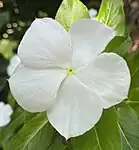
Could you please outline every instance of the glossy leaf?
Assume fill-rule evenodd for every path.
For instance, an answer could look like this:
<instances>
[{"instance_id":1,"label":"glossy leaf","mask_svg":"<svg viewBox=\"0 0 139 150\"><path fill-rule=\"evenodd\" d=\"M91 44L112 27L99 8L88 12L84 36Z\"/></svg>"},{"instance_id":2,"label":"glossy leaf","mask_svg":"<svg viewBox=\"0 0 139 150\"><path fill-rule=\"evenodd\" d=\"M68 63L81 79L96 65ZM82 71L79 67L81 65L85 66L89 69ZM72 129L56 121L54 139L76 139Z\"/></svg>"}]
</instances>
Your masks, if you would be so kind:
<instances>
[{"instance_id":1,"label":"glossy leaf","mask_svg":"<svg viewBox=\"0 0 139 150\"><path fill-rule=\"evenodd\" d=\"M129 97L127 101L126 100L126 104L128 104L135 112L138 118L139 118L139 87L131 89L129 93Z\"/></svg>"},{"instance_id":2,"label":"glossy leaf","mask_svg":"<svg viewBox=\"0 0 139 150\"><path fill-rule=\"evenodd\" d=\"M123 7L123 0L102 0L101 6L99 12L98 17L97 15L97 19L101 21L107 25L113 28L117 31L117 35L123 36L125 33L125 19Z\"/></svg>"},{"instance_id":3,"label":"glossy leaf","mask_svg":"<svg viewBox=\"0 0 139 150\"><path fill-rule=\"evenodd\" d=\"M1 133L0 138L0 143L5 144L7 144L7 140L8 142L17 132L23 124L24 122L24 114L22 109L21 108L17 108L12 116L12 121L7 126L0 128L1 130L0 129Z\"/></svg>"},{"instance_id":4,"label":"glossy leaf","mask_svg":"<svg viewBox=\"0 0 139 150\"><path fill-rule=\"evenodd\" d=\"M73 150L70 148L71 149L67 149L67 144L64 138L59 135L60 134L55 133L52 141L51 145L49 145L48 150Z\"/></svg>"},{"instance_id":5,"label":"glossy leaf","mask_svg":"<svg viewBox=\"0 0 139 150\"><path fill-rule=\"evenodd\" d=\"M122 150L138 150L139 148L139 143L138 145L139 137L139 121L137 116L135 112L132 108L127 105L123 105L119 108L118 109L118 114L119 124L119 128L121 132L122 140L123 145Z\"/></svg>"},{"instance_id":6,"label":"glossy leaf","mask_svg":"<svg viewBox=\"0 0 139 150\"><path fill-rule=\"evenodd\" d=\"M132 45L132 41L131 41L130 37L116 36L116 37L112 39L105 49L105 52L113 52L121 56L121 57L125 57L128 53L129 55L128 50L131 45Z\"/></svg>"},{"instance_id":7,"label":"glossy leaf","mask_svg":"<svg viewBox=\"0 0 139 150\"><path fill-rule=\"evenodd\" d=\"M125 57L125 58L127 61L131 74L132 80L131 85L131 89L136 88L138 88L139 86L139 77L138 79L139 75L139 53L137 52L135 53L127 54Z\"/></svg>"},{"instance_id":8,"label":"glossy leaf","mask_svg":"<svg viewBox=\"0 0 139 150\"><path fill-rule=\"evenodd\" d=\"M78 20L81 19L86 18L90 18L88 10L86 6L79 0L63 0L63 1L60 6L56 15L56 20L62 24L64 28L68 31L72 24Z\"/></svg>"},{"instance_id":9,"label":"glossy leaf","mask_svg":"<svg viewBox=\"0 0 139 150\"><path fill-rule=\"evenodd\" d=\"M91 130L86 133L82 136L75 138L71 139L71 143L73 148L73 150L109 150L113 149L117 150L121 150L121 141L120 134L117 121L117 117L116 112L114 108L110 108L110 109L104 111L104 113L97 125Z\"/></svg>"},{"instance_id":10,"label":"glossy leaf","mask_svg":"<svg viewBox=\"0 0 139 150\"><path fill-rule=\"evenodd\" d=\"M120 132L119 132L117 116L116 111L114 108L111 108L105 111L103 116L100 121L96 126L96 130L98 138L99 138L99 142L101 146L101 149L103 150L107 150L111 149L112 150L112 149L121 150L121 143Z\"/></svg>"},{"instance_id":11,"label":"glossy leaf","mask_svg":"<svg viewBox=\"0 0 139 150\"><path fill-rule=\"evenodd\" d=\"M132 44L131 38L129 37L120 37L118 36L114 38L108 45L105 50L105 52L114 52L123 57L126 61L128 65L130 71L131 77L131 86L130 90L133 89L138 88L139 84L139 77L138 79L139 75L139 53L137 52L133 53L129 53L129 51L128 51ZM129 96L131 93L130 91Z\"/></svg>"},{"instance_id":12,"label":"glossy leaf","mask_svg":"<svg viewBox=\"0 0 139 150\"><path fill-rule=\"evenodd\" d=\"M53 140L55 136L55 132L52 126L48 123L49 124L47 124L39 131L40 132L36 134L38 135L34 136L34 137L25 149L26 150L47 150L47 149L49 150L50 146L55 142ZM57 149L59 148L55 145L57 148ZM60 148L59 150L61 150Z\"/></svg>"},{"instance_id":13,"label":"glossy leaf","mask_svg":"<svg viewBox=\"0 0 139 150\"><path fill-rule=\"evenodd\" d=\"M96 133L94 128L92 129L83 135L75 138L72 138L70 142L71 146L69 146L73 148L73 150L101 150L100 147L100 145L98 141Z\"/></svg>"},{"instance_id":14,"label":"glossy leaf","mask_svg":"<svg viewBox=\"0 0 139 150\"><path fill-rule=\"evenodd\" d=\"M4 149L7 150L20 150L33 150L34 146L38 144L41 146L40 144L43 142L44 144L38 149L41 150L45 150L45 149L51 142L53 135L53 130L52 130L48 127L49 125L48 121L44 113L40 113L34 117L23 126L20 130L8 143L4 145ZM45 138L45 143L44 141Z\"/></svg>"},{"instance_id":15,"label":"glossy leaf","mask_svg":"<svg viewBox=\"0 0 139 150\"><path fill-rule=\"evenodd\" d=\"M0 132L1 132L0 139L0 143L4 144L3 145L7 144L7 143L10 139L14 137L14 136L26 122L36 115L35 113L30 113L25 111L19 107L18 107L12 115L12 119L11 121L7 126L0 128L1 129Z\"/></svg>"}]
</instances>

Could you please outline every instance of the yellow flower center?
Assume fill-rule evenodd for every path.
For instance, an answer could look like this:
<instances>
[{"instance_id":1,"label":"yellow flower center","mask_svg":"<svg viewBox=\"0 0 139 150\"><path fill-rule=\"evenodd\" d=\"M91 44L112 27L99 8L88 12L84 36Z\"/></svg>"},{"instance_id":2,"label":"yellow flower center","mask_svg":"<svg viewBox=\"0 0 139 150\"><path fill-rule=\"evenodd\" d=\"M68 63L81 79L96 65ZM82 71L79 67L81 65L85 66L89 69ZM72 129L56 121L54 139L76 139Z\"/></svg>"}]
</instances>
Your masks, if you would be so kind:
<instances>
[{"instance_id":1,"label":"yellow flower center","mask_svg":"<svg viewBox=\"0 0 139 150\"><path fill-rule=\"evenodd\" d=\"M75 69L73 68L67 68L67 74L69 75L73 75L71 74L75 73Z\"/></svg>"}]
</instances>

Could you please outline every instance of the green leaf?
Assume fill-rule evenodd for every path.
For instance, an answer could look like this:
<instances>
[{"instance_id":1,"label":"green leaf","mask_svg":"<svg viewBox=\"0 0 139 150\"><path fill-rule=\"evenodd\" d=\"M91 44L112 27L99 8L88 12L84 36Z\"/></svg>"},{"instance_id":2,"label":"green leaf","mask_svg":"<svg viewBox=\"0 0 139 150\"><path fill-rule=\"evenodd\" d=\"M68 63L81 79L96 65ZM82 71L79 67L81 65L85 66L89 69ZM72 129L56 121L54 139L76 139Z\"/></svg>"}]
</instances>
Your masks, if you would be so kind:
<instances>
[{"instance_id":1,"label":"green leaf","mask_svg":"<svg viewBox=\"0 0 139 150\"><path fill-rule=\"evenodd\" d=\"M12 116L12 119L10 123L5 127L0 128L1 129L0 132L1 133L0 136L0 143L4 144L2 145L7 144L7 140L8 142L20 129L23 125L25 122L26 124L27 118L31 119L35 114L34 113L32 114L25 111L19 107L18 107L15 111Z\"/></svg>"},{"instance_id":2,"label":"green leaf","mask_svg":"<svg viewBox=\"0 0 139 150\"><path fill-rule=\"evenodd\" d=\"M86 133L82 136L75 138L71 139L71 143L73 148L73 150L113 150L113 149L117 150L121 150L121 139L119 130L117 120L117 116L116 112L114 108L110 108L110 109L104 111L104 113L97 125L91 130Z\"/></svg>"},{"instance_id":3,"label":"green leaf","mask_svg":"<svg viewBox=\"0 0 139 150\"><path fill-rule=\"evenodd\" d=\"M138 52L134 53L129 53L128 50L132 44L132 41L130 37L122 37L118 36L114 38L108 45L105 50L105 52L114 52L123 57L126 61L128 65L130 72L132 78L130 79L132 80L131 83L131 89L129 90L134 89L139 87L139 54Z\"/></svg>"},{"instance_id":4,"label":"green leaf","mask_svg":"<svg viewBox=\"0 0 139 150\"><path fill-rule=\"evenodd\" d=\"M99 11L99 15L98 13L97 19L101 21L107 25L113 28L117 31L117 35L122 36L125 34L125 19L123 7L123 0L102 0L101 6Z\"/></svg>"},{"instance_id":5,"label":"green leaf","mask_svg":"<svg viewBox=\"0 0 139 150\"><path fill-rule=\"evenodd\" d=\"M96 126L96 130L97 136L99 140L100 146L101 144L101 149L104 150L113 150L113 149L117 150L121 150L121 143L120 132L119 132L117 116L116 111L114 108L111 108L109 109L105 111L104 110L104 114L100 121Z\"/></svg>"},{"instance_id":6,"label":"green leaf","mask_svg":"<svg viewBox=\"0 0 139 150\"><path fill-rule=\"evenodd\" d=\"M8 101L8 105L9 103L13 110L16 106L16 102L14 98L11 93L12 92L9 92L7 100Z\"/></svg>"},{"instance_id":7,"label":"green leaf","mask_svg":"<svg viewBox=\"0 0 139 150\"><path fill-rule=\"evenodd\" d=\"M4 145L4 150L37 150L35 147L38 147L39 150L45 150L47 146L48 147L51 142L53 135L53 130L50 129L49 126L48 120L46 118L46 114L42 113L40 113L34 117L24 125L16 135L9 141ZM42 144L43 142L43 145L39 145Z\"/></svg>"},{"instance_id":8,"label":"green leaf","mask_svg":"<svg viewBox=\"0 0 139 150\"><path fill-rule=\"evenodd\" d=\"M25 147L25 150L45 150L49 149L50 145L52 145L53 142L54 144L53 138L55 137L54 130L50 124L49 123L45 125L33 139L28 145L26 149ZM62 149L58 149L59 148L55 145L56 146L57 150L61 150Z\"/></svg>"},{"instance_id":9,"label":"green leaf","mask_svg":"<svg viewBox=\"0 0 139 150\"><path fill-rule=\"evenodd\" d=\"M136 113L139 119L139 87L135 88L134 88L129 91L129 97L127 101L126 100L126 104L128 104Z\"/></svg>"},{"instance_id":10,"label":"green leaf","mask_svg":"<svg viewBox=\"0 0 139 150\"><path fill-rule=\"evenodd\" d=\"M17 44L17 42L3 39L3 40L0 41L0 55L1 53L3 57L4 55L4 58L8 59L12 57L13 55L13 49L16 48Z\"/></svg>"},{"instance_id":11,"label":"green leaf","mask_svg":"<svg viewBox=\"0 0 139 150\"><path fill-rule=\"evenodd\" d=\"M127 55L129 47L132 45L132 41L131 41L130 37L116 36L116 37L112 39L105 49L105 52L113 52L121 56L121 57L125 57Z\"/></svg>"},{"instance_id":12,"label":"green leaf","mask_svg":"<svg viewBox=\"0 0 139 150\"><path fill-rule=\"evenodd\" d=\"M136 104L136 101L139 105L139 86L138 88L134 88L130 90L129 94L129 98L128 101L130 102L131 101L135 101Z\"/></svg>"},{"instance_id":13,"label":"green leaf","mask_svg":"<svg viewBox=\"0 0 139 150\"><path fill-rule=\"evenodd\" d=\"M70 142L71 146L69 146L73 148L73 150L101 150L99 147L99 145L96 134L94 127L93 129L92 129L83 135L75 138L72 138Z\"/></svg>"},{"instance_id":14,"label":"green leaf","mask_svg":"<svg viewBox=\"0 0 139 150\"><path fill-rule=\"evenodd\" d=\"M11 122L8 126L1 128L0 129L1 129L1 133L0 140L3 145L4 143L7 144L7 142L11 137L15 135L18 130L23 123L24 121L23 115L22 111L23 113L22 109L18 108L17 108L12 117L12 121Z\"/></svg>"},{"instance_id":15,"label":"green leaf","mask_svg":"<svg viewBox=\"0 0 139 150\"><path fill-rule=\"evenodd\" d=\"M126 61L128 65L132 79L131 84L131 89L134 89L139 87L139 53L137 52L133 53L129 53L128 50L131 46L132 45L132 41L130 37L122 37L118 36L114 38L108 45L105 50L105 52L114 52L123 57Z\"/></svg>"},{"instance_id":16,"label":"green leaf","mask_svg":"<svg viewBox=\"0 0 139 150\"><path fill-rule=\"evenodd\" d=\"M51 146L50 144L47 150L67 150L66 148L67 148L67 144L64 140L66 139L63 139L63 137L57 133L55 133L55 134L52 141ZM73 150L71 148L69 149L68 150Z\"/></svg>"},{"instance_id":17,"label":"green leaf","mask_svg":"<svg viewBox=\"0 0 139 150\"><path fill-rule=\"evenodd\" d=\"M90 18L89 15L89 13L87 7L79 0L63 0L63 1L60 6L56 15L56 20L63 25L64 28L68 31L74 22L75 22L80 19L85 18Z\"/></svg>"},{"instance_id":18,"label":"green leaf","mask_svg":"<svg viewBox=\"0 0 139 150\"><path fill-rule=\"evenodd\" d=\"M139 148L139 143L138 145L139 137L139 110L138 112L139 108L139 54L138 52L134 53L128 53L128 50L132 43L131 39L129 37L116 37L110 42L106 49L107 52L115 52L121 56L126 60L129 67L132 79L131 86L129 92L129 97L127 101L124 102L129 105L127 105L121 104L117 106L119 111L118 112L119 124L119 128L121 132L122 142L123 145L122 150L138 150Z\"/></svg>"},{"instance_id":19,"label":"green leaf","mask_svg":"<svg viewBox=\"0 0 139 150\"><path fill-rule=\"evenodd\" d=\"M139 143L138 145L139 137L139 121L137 116L135 112L132 108L127 105L122 105L119 109L118 107L118 111L119 127L121 132L122 140L123 145L122 150L139 150Z\"/></svg>"},{"instance_id":20,"label":"green leaf","mask_svg":"<svg viewBox=\"0 0 139 150\"><path fill-rule=\"evenodd\" d=\"M127 61L130 71L132 79L131 85L131 89L136 88L138 88L139 86L139 77L138 79L139 75L139 53L134 53L130 54L127 54L125 57L125 58Z\"/></svg>"}]
</instances>

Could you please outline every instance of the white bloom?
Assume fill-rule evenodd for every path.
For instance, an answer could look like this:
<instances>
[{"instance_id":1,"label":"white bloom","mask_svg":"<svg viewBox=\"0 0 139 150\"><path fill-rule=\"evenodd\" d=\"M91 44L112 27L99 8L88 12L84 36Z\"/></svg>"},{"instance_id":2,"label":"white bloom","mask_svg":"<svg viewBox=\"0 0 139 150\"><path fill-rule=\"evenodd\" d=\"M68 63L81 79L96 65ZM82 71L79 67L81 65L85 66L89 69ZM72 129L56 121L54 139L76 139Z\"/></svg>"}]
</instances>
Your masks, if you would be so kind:
<instances>
[{"instance_id":1,"label":"white bloom","mask_svg":"<svg viewBox=\"0 0 139 150\"><path fill-rule=\"evenodd\" d=\"M9 76L11 76L15 70L18 65L19 65L20 61L19 57L16 55L14 55L11 59L9 64L7 68L7 72Z\"/></svg>"},{"instance_id":2,"label":"white bloom","mask_svg":"<svg viewBox=\"0 0 139 150\"><path fill-rule=\"evenodd\" d=\"M97 10L93 8L92 8L90 9L89 10L90 18L93 19L94 19L94 18L97 14Z\"/></svg>"},{"instance_id":3,"label":"white bloom","mask_svg":"<svg viewBox=\"0 0 139 150\"><path fill-rule=\"evenodd\" d=\"M2 127L6 125L10 122L11 118L9 117L12 115L13 111L10 105L9 104L5 104L2 102L0 102L0 127Z\"/></svg>"},{"instance_id":4,"label":"white bloom","mask_svg":"<svg viewBox=\"0 0 139 150\"><path fill-rule=\"evenodd\" d=\"M127 98L130 81L130 73L125 60L119 56L113 53L101 53L111 39L115 36L115 32L110 28L95 20L84 19L74 23L68 34L64 29L57 21L49 18L45 18L43 19L36 19L26 33L23 38L19 46L18 52L21 62L9 80L10 86L12 93L19 105L29 112L38 112L47 111L47 115L50 122L56 129L57 131L67 139L70 137L74 137L83 134L94 126L100 118L103 110L119 103Z\"/></svg>"}]
</instances>

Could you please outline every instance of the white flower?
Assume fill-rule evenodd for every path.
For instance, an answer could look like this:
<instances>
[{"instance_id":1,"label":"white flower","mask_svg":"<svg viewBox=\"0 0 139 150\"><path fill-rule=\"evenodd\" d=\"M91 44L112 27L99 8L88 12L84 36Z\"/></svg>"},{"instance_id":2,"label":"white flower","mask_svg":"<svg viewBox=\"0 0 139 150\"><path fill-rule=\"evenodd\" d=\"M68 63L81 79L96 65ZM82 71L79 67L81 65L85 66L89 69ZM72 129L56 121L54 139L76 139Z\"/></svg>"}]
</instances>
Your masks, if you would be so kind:
<instances>
[{"instance_id":1,"label":"white flower","mask_svg":"<svg viewBox=\"0 0 139 150\"><path fill-rule=\"evenodd\" d=\"M11 120L10 116L12 115L13 111L10 105L9 104L5 104L2 102L0 102L0 127L6 126L10 121Z\"/></svg>"},{"instance_id":2,"label":"white flower","mask_svg":"<svg viewBox=\"0 0 139 150\"><path fill-rule=\"evenodd\" d=\"M97 10L93 8L92 8L90 9L89 10L89 14L91 19L95 19L94 18L97 14Z\"/></svg>"},{"instance_id":3,"label":"white flower","mask_svg":"<svg viewBox=\"0 0 139 150\"><path fill-rule=\"evenodd\" d=\"M9 64L7 68L7 72L9 76L11 76L15 70L18 65L19 65L20 61L19 57L16 55L14 55L11 59Z\"/></svg>"},{"instance_id":4,"label":"white flower","mask_svg":"<svg viewBox=\"0 0 139 150\"><path fill-rule=\"evenodd\" d=\"M23 38L19 46L18 52L21 62L9 80L10 86L12 93L19 105L29 112L38 112L47 111L47 115L50 122L60 134L64 136L66 139L80 135L92 128L99 120L102 114L103 109L106 109L123 101L127 96L130 83L130 73L125 60L119 56L113 53L101 53L111 39L115 36L115 32L110 28L95 20L84 19L74 23L68 34L64 29L57 21L49 18L45 18L43 19L36 19L26 33Z\"/></svg>"}]
</instances>

